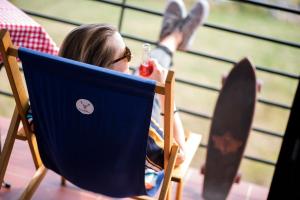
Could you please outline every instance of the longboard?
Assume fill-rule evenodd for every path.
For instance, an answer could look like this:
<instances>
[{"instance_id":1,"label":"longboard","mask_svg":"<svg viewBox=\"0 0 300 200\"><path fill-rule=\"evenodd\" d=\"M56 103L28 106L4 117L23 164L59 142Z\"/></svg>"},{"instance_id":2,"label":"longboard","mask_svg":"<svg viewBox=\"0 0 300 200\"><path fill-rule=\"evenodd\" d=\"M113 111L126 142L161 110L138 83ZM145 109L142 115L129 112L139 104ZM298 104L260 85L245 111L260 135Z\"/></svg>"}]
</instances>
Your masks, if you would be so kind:
<instances>
[{"instance_id":1,"label":"longboard","mask_svg":"<svg viewBox=\"0 0 300 200\"><path fill-rule=\"evenodd\" d=\"M256 100L256 79L255 70L247 58L243 58L240 62L236 64L228 75L221 90L215 107L209 137L205 167L205 172L203 188L203 197L207 200L222 200L226 199L236 176L246 145L253 119Z\"/></svg>"}]
</instances>

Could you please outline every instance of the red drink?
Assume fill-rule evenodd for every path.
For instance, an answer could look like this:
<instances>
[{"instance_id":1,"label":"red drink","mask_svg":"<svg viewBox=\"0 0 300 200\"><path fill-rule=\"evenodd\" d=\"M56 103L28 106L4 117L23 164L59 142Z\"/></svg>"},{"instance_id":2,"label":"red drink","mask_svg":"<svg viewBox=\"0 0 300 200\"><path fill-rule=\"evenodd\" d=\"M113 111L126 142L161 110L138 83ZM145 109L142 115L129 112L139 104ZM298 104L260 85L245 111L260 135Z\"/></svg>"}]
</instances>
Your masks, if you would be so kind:
<instances>
[{"instance_id":1,"label":"red drink","mask_svg":"<svg viewBox=\"0 0 300 200\"><path fill-rule=\"evenodd\" d=\"M153 66L149 61L146 63L142 63L139 68L139 74L144 77L147 77L151 75L153 71Z\"/></svg>"},{"instance_id":2,"label":"red drink","mask_svg":"<svg viewBox=\"0 0 300 200\"><path fill-rule=\"evenodd\" d=\"M150 57L150 53L151 49L150 44L146 43L145 44L144 42L143 47L142 62L139 68L139 72L140 76L147 77L151 75L153 71L153 65L149 61Z\"/></svg>"}]
</instances>

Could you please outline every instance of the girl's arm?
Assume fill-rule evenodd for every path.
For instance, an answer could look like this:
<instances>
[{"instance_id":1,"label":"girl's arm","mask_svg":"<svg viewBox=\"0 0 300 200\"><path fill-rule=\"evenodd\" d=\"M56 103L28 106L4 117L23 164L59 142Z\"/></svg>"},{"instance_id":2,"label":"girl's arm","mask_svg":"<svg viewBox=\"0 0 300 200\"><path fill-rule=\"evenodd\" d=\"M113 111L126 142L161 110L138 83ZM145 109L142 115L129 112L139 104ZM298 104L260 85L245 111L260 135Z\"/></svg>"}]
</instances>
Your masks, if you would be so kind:
<instances>
[{"instance_id":1,"label":"girl's arm","mask_svg":"<svg viewBox=\"0 0 300 200\"><path fill-rule=\"evenodd\" d=\"M180 149L179 153L177 157L176 164L177 165L181 164L183 162L185 158L185 153L186 149L185 144L185 136L183 127L181 119L178 112L176 112L176 107L174 103L174 111L175 111L174 115L174 119L173 130L174 138ZM154 69L152 73L149 78L157 81L163 83L165 82L167 74L167 70L162 67L158 64L156 60L152 59L150 61L154 67ZM160 96L161 110L163 114L164 108L164 97L163 95L159 95Z\"/></svg>"}]
</instances>

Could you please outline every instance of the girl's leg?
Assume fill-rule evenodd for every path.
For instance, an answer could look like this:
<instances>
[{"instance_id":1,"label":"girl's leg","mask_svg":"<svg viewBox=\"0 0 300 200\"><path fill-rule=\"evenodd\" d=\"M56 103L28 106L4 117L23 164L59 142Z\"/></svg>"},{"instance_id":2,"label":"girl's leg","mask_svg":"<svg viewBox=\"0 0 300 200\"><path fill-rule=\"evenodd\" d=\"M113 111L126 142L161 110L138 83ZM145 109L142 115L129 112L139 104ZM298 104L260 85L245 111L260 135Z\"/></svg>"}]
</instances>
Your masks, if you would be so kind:
<instances>
[{"instance_id":1,"label":"girl's leg","mask_svg":"<svg viewBox=\"0 0 300 200\"><path fill-rule=\"evenodd\" d=\"M182 0L169 0L164 14L163 24L159 39L160 39L158 47L151 52L151 57L157 60L162 67L168 69L172 66L172 62L173 54L177 49L182 50L186 50L191 44L197 28L203 23L207 16L209 11L209 6L207 0L197 0L195 4L190 11L186 17L186 13L184 5ZM152 117L158 122L160 122L160 116L161 108L159 99L156 94L154 102L152 113Z\"/></svg>"},{"instance_id":2,"label":"girl's leg","mask_svg":"<svg viewBox=\"0 0 300 200\"><path fill-rule=\"evenodd\" d=\"M177 47L180 43L182 39L181 34L176 32L173 32L172 34L168 36L160 42L158 46L151 52L151 58L153 58L157 60L160 65L168 70L172 67L172 64L173 54L176 50ZM152 112L152 117L156 122L160 124L160 119L161 107L160 100L158 96L159 95L155 95Z\"/></svg>"}]
</instances>

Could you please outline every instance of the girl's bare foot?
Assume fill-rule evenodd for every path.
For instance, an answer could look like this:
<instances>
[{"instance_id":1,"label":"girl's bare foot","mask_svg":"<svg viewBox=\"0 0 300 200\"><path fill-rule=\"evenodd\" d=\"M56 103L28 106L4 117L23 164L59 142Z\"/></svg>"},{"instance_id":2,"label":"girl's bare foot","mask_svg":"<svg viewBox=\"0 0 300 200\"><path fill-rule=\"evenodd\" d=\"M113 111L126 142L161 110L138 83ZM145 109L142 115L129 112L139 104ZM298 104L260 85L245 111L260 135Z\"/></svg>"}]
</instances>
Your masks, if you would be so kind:
<instances>
[{"instance_id":1,"label":"girl's bare foot","mask_svg":"<svg viewBox=\"0 0 300 200\"><path fill-rule=\"evenodd\" d=\"M181 33L178 29L174 31L169 35L162 39L159 43L159 45L161 45L167 47L171 52L175 52L177 48L182 41L183 37L182 31Z\"/></svg>"}]
</instances>

